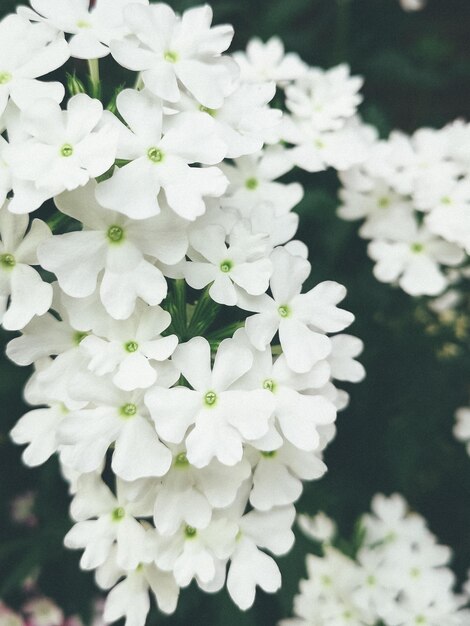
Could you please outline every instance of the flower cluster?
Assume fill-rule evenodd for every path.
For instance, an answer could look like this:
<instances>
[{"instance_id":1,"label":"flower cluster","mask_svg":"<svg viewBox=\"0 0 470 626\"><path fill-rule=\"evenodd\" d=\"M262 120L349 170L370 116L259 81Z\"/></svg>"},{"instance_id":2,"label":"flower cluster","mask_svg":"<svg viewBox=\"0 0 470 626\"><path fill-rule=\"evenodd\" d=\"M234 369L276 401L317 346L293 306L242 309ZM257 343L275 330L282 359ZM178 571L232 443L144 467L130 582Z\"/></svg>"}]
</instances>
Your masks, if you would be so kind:
<instances>
[{"instance_id":1,"label":"flower cluster","mask_svg":"<svg viewBox=\"0 0 470 626\"><path fill-rule=\"evenodd\" d=\"M470 625L470 611L464 608L470 598L468 593L457 594L454 590L455 578L448 566L451 555L450 549L439 544L422 517L409 511L406 503L400 495L396 494L388 498L382 495L375 496L372 502L372 514L365 514L359 521L354 557L335 547L335 524L321 514L312 518L299 516L299 524L307 536L318 542L319 554L307 556L308 579L300 582L300 593L294 600L294 611L298 618L281 621L282 626L465 626Z\"/></svg>"},{"instance_id":2,"label":"flower cluster","mask_svg":"<svg viewBox=\"0 0 470 626\"><path fill-rule=\"evenodd\" d=\"M416 11L420 10L424 8L427 2L427 0L399 0L400 2L401 7L406 11Z\"/></svg>"},{"instance_id":3,"label":"flower cluster","mask_svg":"<svg viewBox=\"0 0 470 626\"><path fill-rule=\"evenodd\" d=\"M10 435L17 444L26 444L24 463L36 467L57 452L72 495L71 515L76 523L64 539L68 548L83 549L81 568L95 570L97 583L109 592L104 613L107 622L123 617L134 626L143 626L150 606L149 589L163 612L175 611L180 589L195 580L202 590L216 592L226 583L232 599L244 610L253 604L256 586L273 593L281 584L279 568L271 556L287 553L295 539L291 529L303 480L318 479L326 470L321 453L334 435L336 413L349 399L332 381L361 381L365 371L355 359L363 349L360 339L340 333L353 322L353 315L339 306L347 291L331 280L304 289L311 270L305 245L294 240L299 218L291 211L304 195L300 185L277 180L297 164L312 172L329 166L350 167L361 151L349 142L357 130L354 118L361 83L343 66L326 72L307 68L296 55L285 55L280 41L251 42L245 55L224 55L234 34L230 25L212 26L212 10L207 6L189 9L180 17L168 5L129 0L98 0L91 9L84 0L33 0L0 23L0 43L9 53L1 56L0 91L3 95L0 184L3 206L0 210L0 319L5 329L22 332L8 344L7 355L18 365L35 367L24 396L34 408L21 418ZM99 58L109 55L123 68L136 72L134 88L123 88L105 109L100 100ZM64 87L40 79L70 58L89 60L89 86L75 76L68 81L71 98L63 105ZM288 115L269 106L278 87L285 92ZM48 222L28 218L35 210L50 211L53 203L58 210Z\"/></svg>"},{"instance_id":4,"label":"flower cluster","mask_svg":"<svg viewBox=\"0 0 470 626\"><path fill-rule=\"evenodd\" d=\"M339 209L339 216L347 220L364 219L358 234L371 241L368 248L369 256L375 261L374 274L381 282L396 283L411 296L436 296L442 294L449 285L457 283L465 272L460 266L467 260L470 248L470 125L458 121L440 130L420 129L411 138L399 132L393 132L388 140L378 140L371 146L369 155L363 164L341 174L343 188L340 193L342 205Z\"/></svg>"}]
</instances>

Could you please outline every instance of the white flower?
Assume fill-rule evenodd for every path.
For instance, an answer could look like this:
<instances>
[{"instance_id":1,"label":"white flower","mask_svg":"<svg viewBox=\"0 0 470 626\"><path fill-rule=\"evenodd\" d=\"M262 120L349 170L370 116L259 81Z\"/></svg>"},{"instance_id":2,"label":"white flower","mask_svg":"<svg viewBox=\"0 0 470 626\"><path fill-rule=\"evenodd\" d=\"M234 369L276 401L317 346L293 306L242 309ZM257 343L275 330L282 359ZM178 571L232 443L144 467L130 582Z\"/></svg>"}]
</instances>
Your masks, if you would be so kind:
<instances>
[{"instance_id":1,"label":"white flower","mask_svg":"<svg viewBox=\"0 0 470 626\"><path fill-rule=\"evenodd\" d=\"M335 535L337 530L336 523L330 518L322 512L320 512L314 516L310 516L305 514L298 515L297 522L299 527L305 535L309 538L319 542L331 542Z\"/></svg>"},{"instance_id":2,"label":"white flower","mask_svg":"<svg viewBox=\"0 0 470 626\"><path fill-rule=\"evenodd\" d=\"M190 167L190 164L201 163L211 165L219 163L226 154L225 143L217 137L212 117L187 112L168 117L162 130L163 119L162 105L143 93L132 90L125 90L118 95L117 102L118 110L130 128L116 122L120 131L120 138L117 157L131 162L115 170L113 176L99 185L97 189L97 199L103 206L118 211L135 219L141 219L155 216L160 212L159 193L163 188L169 206L182 217L192 220L205 212L204 196L218 197L224 192L227 184L224 176L218 168Z\"/></svg>"},{"instance_id":3,"label":"white flower","mask_svg":"<svg viewBox=\"0 0 470 626\"><path fill-rule=\"evenodd\" d=\"M127 572L125 579L119 582L109 593L106 600L103 617L106 623L111 623L122 618L126 618L126 624L145 624L150 607L149 590L154 594L158 607L161 611L167 614L173 613L176 609L179 593L179 588L172 574L160 570L153 564L142 563L133 571Z\"/></svg>"},{"instance_id":4,"label":"white flower","mask_svg":"<svg viewBox=\"0 0 470 626\"><path fill-rule=\"evenodd\" d=\"M57 195L66 190L70 191L86 184L89 180L104 173L113 165L116 153L117 134L114 128L107 124L99 126L103 116L102 104L84 94L78 94L69 100L66 112L62 111L57 103L49 99L39 100L22 114L22 123L29 136L24 141L9 145L6 154L13 175L21 180L34 183L37 189L47 192L49 197ZM24 213L32 209L26 205L21 207Z\"/></svg>"},{"instance_id":5,"label":"white flower","mask_svg":"<svg viewBox=\"0 0 470 626\"><path fill-rule=\"evenodd\" d=\"M9 97L19 108L23 109L43 98L52 98L56 103L60 103L64 97L65 90L62 84L57 82L44 82L36 79L55 70L64 64L69 57L68 47L64 38L45 25L33 25L25 19L17 15L8 15L0 23L0 116L5 112Z\"/></svg>"},{"instance_id":6,"label":"white flower","mask_svg":"<svg viewBox=\"0 0 470 626\"><path fill-rule=\"evenodd\" d=\"M186 438L187 456L189 462L197 467L206 467L215 456L223 464L233 466L243 458L243 442L261 438L268 430L268 421L274 411L274 401L269 391L262 389L250 391L232 390L233 384L250 369L253 361L250 351L231 340L224 340L219 346L212 371L210 346L206 339L199 337L177 347L172 359L192 388L176 387L167 390L155 387L146 394L146 402L158 433L166 442L181 443L189 427L194 424L194 428Z\"/></svg>"},{"instance_id":7,"label":"white flower","mask_svg":"<svg viewBox=\"0 0 470 626\"><path fill-rule=\"evenodd\" d=\"M78 0L30 0L32 7L37 13L21 6L17 12L32 20L42 20L58 30L72 35L69 41L70 56L81 59L94 59L107 56L110 52L109 47L110 41L121 40L130 33L124 23L123 10L130 4L148 4L148 0L97 0L93 7L89 9L89 3Z\"/></svg>"},{"instance_id":8,"label":"white flower","mask_svg":"<svg viewBox=\"0 0 470 626\"><path fill-rule=\"evenodd\" d=\"M395 240L386 241L378 240L370 243L368 249L369 256L377 262L374 268L374 275L382 282L393 282L397 281L402 289L411 295L438 295L444 290L448 283L441 269L440 264L451 266L459 265L464 259L464 253L460 248L433 235L424 228L419 228L415 222L406 231L403 227L400 234Z\"/></svg>"},{"instance_id":9,"label":"white flower","mask_svg":"<svg viewBox=\"0 0 470 626\"><path fill-rule=\"evenodd\" d=\"M247 84L241 82L224 100L223 104L217 108L204 107L192 98L183 94L180 101L175 107L184 111L197 111L201 119L209 115L213 121L215 130L226 146L226 158L235 158L256 152L262 148L264 143L273 143L278 141L282 114L280 110L270 108L268 104L273 98L275 94L275 85L271 83Z\"/></svg>"},{"instance_id":10,"label":"white flower","mask_svg":"<svg viewBox=\"0 0 470 626\"><path fill-rule=\"evenodd\" d=\"M197 529L183 524L171 537L155 536L155 561L158 567L165 571L172 571L179 586L184 587L188 586L194 577L200 585L210 584L216 576L220 561L226 560L233 552L238 529L234 521L224 518L211 520L209 525L203 529Z\"/></svg>"},{"instance_id":11,"label":"white flower","mask_svg":"<svg viewBox=\"0 0 470 626\"><path fill-rule=\"evenodd\" d=\"M294 84L287 87L286 92L286 106L298 119L307 121L318 131L338 130L342 128L345 120L353 116L362 100L359 92L364 81L359 77L351 77L349 67L345 65L339 65L327 71L311 68L298 79Z\"/></svg>"},{"instance_id":12,"label":"white flower","mask_svg":"<svg viewBox=\"0 0 470 626\"><path fill-rule=\"evenodd\" d=\"M227 193L222 200L224 206L238 209L244 217L249 217L258 206L263 203L268 203L275 209L278 214L285 214L302 200L303 194L303 187L298 183L283 184L275 181L291 170L292 164L284 148L280 146L273 146L251 156L243 157L236 160L233 165L224 164L222 168L230 183Z\"/></svg>"},{"instance_id":13,"label":"white flower","mask_svg":"<svg viewBox=\"0 0 470 626\"><path fill-rule=\"evenodd\" d=\"M344 126L338 130L320 131L307 120L292 118L285 115L283 119L282 136L287 143L295 145L286 152L293 165L312 173L322 171L331 166L340 171L346 170L364 161L368 154L369 149L371 132L369 128L362 126L354 119L349 120Z\"/></svg>"},{"instance_id":14,"label":"white flower","mask_svg":"<svg viewBox=\"0 0 470 626\"><path fill-rule=\"evenodd\" d=\"M401 5L404 10L409 11L414 11L423 9L426 3L426 0L399 0Z\"/></svg>"},{"instance_id":15,"label":"white flower","mask_svg":"<svg viewBox=\"0 0 470 626\"><path fill-rule=\"evenodd\" d=\"M91 474L79 478L77 492L71 507L71 514L77 522L67 534L64 541L66 547L73 549L85 548L81 561L81 567L86 570L93 569L103 564L112 553L113 545L117 546L116 559L117 563L121 568L131 570L137 568L140 563L146 561L145 528L134 518L148 515L151 511L152 491L147 484L140 485L140 489L121 481L117 481L117 497L104 483L99 476Z\"/></svg>"},{"instance_id":16,"label":"white flower","mask_svg":"<svg viewBox=\"0 0 470 626\"><path fill-rule=\"evenodd\" d=\"M92 182L88 186L71 193L64 193L56 199L56 203L62 212L80 221L85 226L84 230L55 236L39 248L39 255L43 267L56 274L61 289L67 294L75 298L84 298L95 293L98 278L104 270L100 287L101 300L109 313L117 319L127 319L134 309L137 295L143 298L148 304L155 305L161 303L167 292L166 282L160 270L146 260L146 256L169 263L177 262L184 256L187 246L186 232L167 216L136 222L119 213L103 209L95 200L96 183ZM170 234L171 224L175 226Z\"/></svg>"},{"instance_id":17,"label":"white flower","mask_svg":"<svg viewBox=\"0 0 470 626\"><path fill-rule=\"evenodd\" d=\"M325 282L318 285L306 294L301 294L302 285L310 273L310 264L304 259L292 255L282 248L277 248L271 256L274 271L270 283L273 298L266 295L256 298L243 297L239 305L247 310L258 311L257 315L249 317L246 322L246 330L251 342L259 350L264 350L278 330L281 345L289 367L295 372L301 373L308 372L316 363L327 356L331 349L330 339L324 334L328 332L338 332L351 324L354 318L351 313L337 308L336 304L344 298L346 289L337 283Z\"/></svg>"},{"instance_id":18,"label":"white flower","mask_svg":"<svg viewBox=\"0 0 470 626\"><path fill-rule=\"evenodd\" d=\"M286 442L280 449L260 453L259 460L254 471L253 480L253 487L250 497L250 502L254 508L260 511L268 511L277 506L283 506L291 504L299 498L302 492L302 480L312 480L320 478L326 471L326 465L314 454L295 447Z\"/></svg>"},{"instance_id":19,"label":"white flower","mask_svg":"<svg viewBox=\"0 0 470 626\"><path fill-rule=\"evenodd\" d=\"M193 260L187 263L184 270L185 278L189 285L197 289L201 289L210 283L209 294L214 301L229 306L237 305L238 297L236 286L240 287L249 294L255 296L263 294L269 286L269 281L272 271L271 261L266 256L266 238L262 235L252 235L242 224L238 224L232 231L229 239L230 243L228 247L225 243L226 234L222 226L208 226L202 230L193 232L190 237L190 244L198 255L188 254Z\"/></svg>"},{"instance_id":20,"label":"white flower","mask_svg":"<svg viewBox=\"0 0 470 626\"><path fill-rule=\"evenodd\" d=\"M456 423L454 427L454 434L456 438L463 442L467 444L467 450L470 456L470 408L459 408L456 413Z\"/></svg>"},{"instance_id":21,"label":"white flower","mask_svg":"<svg viewBox=\"0 0 470 626\"><path fill-rule=\"evenodd\" d=\"M214 459L206 467L198 469L190 464L185 453L180 446L176 450L172 467L163 479L155 500L154 517L155 527L161 535L172 535L184 524L196 529L201 529L207 527L212 518L213 509L226 507L232 505L242 484L251 474L251 467L249 462L245 459L233 466L226 466Z\"/></svg>"},{"instance_id":22,"label":"white flower","mask_svg":"<svg viewBox=\"0 0 470 626\"><path fill-rule=\"evenodd\" d=\"M30 322L35 315L41 316L47 312L52 302L52 288L48 283L43 282L38 272L30 266L38 265L37 252L37 247L51 236L50 230L45 223L37 219L33 221L30 230L26 233L28 226L28 216L15 216L9 210L7 202L0 210L0 321L5 329L12 330L20 330Z\"/></svg>"},{"instance_id":23,"label":"white flower","mask_svg":"<svg viewBox=\"0 0 470 626\"><path fill-rule=\"evenodd\" d=\"M265 80L272 80L282 86L300 77L306 72L307 66L296 53L285 53L283 42L278 37L273 36L265 44L259 38L254 38L249 41L245 52L237 52L232 55L240 66L241 72L240 77L242 81L252 82L256 83Z\"/></svg>"},{"instance_id":24,"label":"white flower","mask_svg":"<svg viewBox=\"0 0 470 626\"><path fill-rule=\"evenodd\" d=\"M229 93L236 70L232 60L220 56L230 45L233 35L233 28L227 24L211 28L212 9L207 5L186 10L180 19L167 4L159 3L151 6L129 6L124 11L125 22L133 36L111 44L111 51L114 57L122 66L132 70L141 72L144 85L157 96L171 102L177 102L180 97L180 83L203 105L210 108L217 108L222 105L224 97Z\"/></svg>"},{"instance_id":25,"label":"white flower","mask_svg":"<svg viewBox=\"0 0 470 626\"><path fill-rule=\"evenodd\" d=\"M81 347L91 358L88 368L99 376L114 372L113 381L116 386L124 390L131 390L139 388L147 388L154 384L158 376L158 370L153 366L153 362L162 362L169 358L178 344L177 336L173 335L162 337L161 333L171 324L171 315L159 307L150 307L143 305L138 307L132 317L125 321L110 321L105 332L101 333L101 336L89 335L81 341Z\"/></svg>"},{"instance_id":26,"label":"white flower","mask_svg":"<svg viewBox=\"0 0 470 626\"><path fill-rule=\"evenodd\" d=\"M273 558L258 548L264 548L276 555L281 555L287 553L293 544L294 536L291 529L295 516L295 507L282 507L267 513L252 511L243 516L240 521L236 548L232 556L227 579L227 588L234 602L243 610L250 608L255 600L256 586L260 586L265 592L274 593L281 587L281 577L279 569Z\"/></svg>"},{"instance_id":27,"label":"white flower","mask_svg":"<svg viewBox=\"0 0 470 626\"><path fill-rule=\"evenodd\" d=\"M355 358L362 353L364 346L363 342L359 338L346 334L340 334L331 338L332 350L328 357L328 361L330 365L332 378L340 381L359 382L365 377L365 368Z\"/></svg>"},{"instance_id":28,"label":"white flower","mask_svg":"<svg viewBox=\"0 0 470 626\"><path fill-rule=\"evenodd\" d=\"M113 472L122 479L132 481L139 478L165 475L171 465L172 456L170 451L160 440L148 416L148 412L144 404L142 391L124 391L115 387L107 377L100 378L90 375L78 374L73 382L74 397L90 403L87 407L69 413L61 423L59 431L59 440L68 447L64 451L66 463L81 473L93 472L99 468L110 445L115 444L111 462Z\"/></svg>"}]
</instances>

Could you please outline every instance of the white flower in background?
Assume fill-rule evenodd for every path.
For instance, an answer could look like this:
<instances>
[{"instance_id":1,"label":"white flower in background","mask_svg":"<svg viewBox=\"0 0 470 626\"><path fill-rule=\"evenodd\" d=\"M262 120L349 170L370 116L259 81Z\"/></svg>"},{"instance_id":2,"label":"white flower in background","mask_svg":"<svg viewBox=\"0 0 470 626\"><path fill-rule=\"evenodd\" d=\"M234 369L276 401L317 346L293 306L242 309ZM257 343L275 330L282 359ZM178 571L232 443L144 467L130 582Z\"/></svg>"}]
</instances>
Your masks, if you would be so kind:
<instances>
[{"instance_id":1,"label":"white flower in background","mask_svg":"<svg viewBox=\"0 0 470 626\"><path fill-rule=\"evenodd\" d=\"M424 8L426 4L426 0L399 0L402 8L407 11L415 11L420 10Z\"/></svg>"},{"instance_id":2,"label":"white flower in background","mask_svg":"<svg viewBox=\"0 0 470 626\"><path fill-rule=\"evenodd\" d=\"M226 187L225 177L218 168L189 167L191 164L200 163L211 165L218 163L224 158L226 151L225 143L217 136L212 117L187 112L167 118L164 129L162 105L144 94L133 90L125 90L117 97L117 107L124 120L129 124L129 128L116 122L120 135L117 157L130 163L115 170L113 176L99 185L96 194L99 202L107 208L116 210L134 219L148 218L160 214L159 193L163 188L169 206L182 217L192 220L205 212L204 196L216 197L222 195Z\"/></svg>"},{"instance_id":3,"label":"white flower in background","mask_svg":"<svg viewBox=\"0 0 470 626\"><path fill-rule=\"evenodd\" d=\"M12 171L13 176L21 180L34 183L37 189L45 192L49 197L84 186L90 179L101 175L113 165L116 156L117 134L113 127L104 123L100 126L103 115L103 107L101 103L84 94L78 94L69 101L67 111L62 111L55 101L48 99L39 100L22 114L22 123L28 135L23 142L10 144L6 152L7 161ZM26 205L21 208L24 213L32 209Z\"/></svg>"},{"instance_id":4,"label":"white flower in background","mask_svg":"<svg viewBox=\"0 0 470 626\"><path fill-rule=\"evenodd\" d=\"M299 527L305 535L309 538L322 543L329 542L335 537L337 530L336 523L323 512L320 512L314 516L310 516L306 514L298 514L297 521Z\"/></svg>"},{"instance_id":5,"label":"white flower in background","mask_svg":"<svg viewBox=\"0 0 470 626\"><path fill-rule=\"evenodd\" d=\"M0 23L0 116L5 111L9 98L22 110L42 98L52 98L56 103L60 103L64 98L65 90L62 84L58 82L48 82L36 80L62 66L69 59L69 52L65 38L43 24L33 25L28 21L17 15L8 15Z\"/></svg>"},{"instance_id":6,"label":"white flower in background","mask_svg":"<svg viewBox=\"0 0 470 626\"><path fill-rule=\"evenodd\" d=\"M181 84L205 107L218 108L229 93L237 73L235 63L229 58L221 56L229 46L233 36L233 28L227 24L211 28L212 10L208 5L192 8L184 12L181 17L177 16L169 6L163 3L158 3L150 6L128 6L124 11L125 22L133 36L111 44L111 52L118 63L131 70L141 72L143 84L155 95L171 102L177 102L180 98Z\"/></svg>"},{"instance_id":7,"label":"white flower in background","mask_svg":"<svg viewBox=\"0 0 470 626\"><path fill-rule=\"evenodd\" d=\"M195 426L186 438L187 456L189 462L197 467L206 467L215 456L224 465L234 465L242 460L244 442L258 439L268 432L268 421L274 410L275 404L271 393L265 389L247 391L231 389L234 383L250 369L253 359L251 352L233 340L225 340L219 346L212 370L210 344L199 336L184 344L180 344L171 358L193 389L181 386L168 389L155 387L146 394L146 402L158 433L166 441L179 444L183 440L190 426Z\"/></svg>"},{"instance_id":8,"label":"white flower in background","mask_svg":"<svg viewBox=\"0 0 470 626\"><path fill-rule=\"evenodd\" d=\"M307 70L307 66L296 53L285 53L283 42L277 37L273 36L265 44L258 38L251 39L248 44L245 52L235 52L233 56L240 67L241 72L240 77L242 81L251 82L259 82L265 80L273 81L282 86L301 77Z\"/></svg>"},{"instance_id":9,"label":"white flower in background","mask_svg":"<svg viewBox=\"0 0 470 626\"><path fill-rule=\"evenodd\" d=\"M323 282L305 294L301 294L302 286L310 273L311 267L307 260L290 254L282 248L278 248L272 253L273 273L270 282L272 298L267 295L251 298L243 295L238 305L247 310L256 311L257 315L249 317L246 322L246 330L252 344L259 350L264 350L278 331L281 345L289 367L295 372L302 373L308 372L316 363L327 356L331 350L331 343L326 333L340 331L352 323L354 318L351 313L335 307L345 296L345 288L335 282Z\"/></svg>"},{"instance_id":10,"label":"white flower in background","mask_svg":"<svg viewBox=\"0 0 470 626\"><path fill-rule=\"evenodd\" d=\"M401 235L394 240L375 240L369 244L368 251L371 258L376 261L374 272L375 277L382 282L393 282L397 281L402 289L413 296L426 295L438 295L443 292L448 283L445 276L440 268L440 263L449 266L458 266L464 259L464 253L459 247L435 236L425 229L419 229L416 223L406 230L402 228Z\"/></svg>"},{"instance_id":11,"label":"white flower in background","mask_svg":"<svg viewBox=\"0 0 470 626\"><path fill-rule=\"evenodd\" d=\"M39 274L32 266L39 264L37 257L37 249L40 244L52 236L50 230L45 223L37 219L32 222L30 230L26 233L29 221L27 216L16 216L10 213L7 202L0 210L0 321L5 329L12 330L19 330L26 326L36 315L40 316L46 313L50 307L52 300L52 289L50 285L44 282Z\"/></svg>"},{"instance_id":12,"label":"white flower in background","mask_svg":"<svg viewBox=\"0 0 470 626\"><path fill-rule=\"evenodd\" d=\"M307 535L323 544L321 556L307 555L308 579L300 582L300 593L293 599L296 619L279 622L283 626L323 626L379 624L386 626L415 626L419 624L434 626L463 626L468 623L468 612L463 608L469 597L455 593L455 577L447 566L451 550L439 544L427 527L424 518L409 512L406 502L397 494L388 498L379 494L373 500L374 515L366 515L358 520L360 542L354 557L341 553L349 542L339 541L341 548L333 547L335 543L335 524L321 513L314 517L300 516L299 522ZM410 526L415 531L410 534Z\"/></svg>"},{"instance_id":13,"label":"white flower in background","mask_svg":"<svg viewBox=\"0 0 470 626\"><path fill-rule=\"evenodd\" d=\"M296 119L307 121L317 131L339 130L344 126L344 122L354 116L359 105L363 99L359 92L363 83L363 79L359 77L351 77L348 65L339 65L327 71L311 68L305 73L292 85L286 88L286 106Z\"/></svg>"},{"instance_id":14,"label":"white flower in background","mask_svg":"<svg viewBox=\"0 0 470 626\"><path fill-rule=\"evenodd\" d=\"M264 235L253 235L241 224L233 229L229 239L229 247L225 242L226 235L224 229L220 226L209 226L199 231L194 231L190 237L190 242L197 255L193 255L191 250L188 254L193 260L185 265L184 276L189 285L196 289L201 289L211 283L209 294L214 301L229 306L237 304L238 300L237 287L241 288L249 294L255 296L264 294L268 287L272 271L271 261L266 256L267 243Z\"/></svg>"},{"instance_id":15,"label":"white flower in background","mask_svg":"<svg viewBox=\"0 0 470 626\"><path fill-rule=\"evenodd\" d=\"M19 14L33 21L38 20L43 21L59 31L72 35L69 41L70 56L81 59L95 59L107 56L110 52L109 47L110 41L119 41L129 34L129 30L124 23L123 10L130 4L148 5L148 0L97 0L91 8L89 1L75 0L29 0L34 11L24 7L17 8Z\"/></svg>"},{"instance_id":16,"label":"white flower in background","mask_svg":"<svg viewBox=\"0 0 470 626\"><path fill-rule=\"evenodd\" d=\"M363 342L359 338L346 334L342 334L331 337L332 350L328 358L328 362L330 366L332 378L340 381L359 382L364 378L366 374L365 369L362 364L357 361L356 357L362 353L364 346Z\"/></svg>"},{"instance_id":17,"label":"white flower in background","mask_svg":"<svg viewBox=\"0 0 470 626\"><path fill-rule=\"evenodd\" d=\"M183 93L180 100L175 106L177 110L196 112L202 120L206 115L212 118L215 132L225 144L227 158L237 158L241 156L254 153L262 148L264 143L275 143L279 140L280 124L282 117L282 111L268 107L275 94L275 85L271 82L252 84L240 83L224 100L223 104L216 109L202 106L195 100Z\"/></svg>"},{"instance_id":18,"label":"white flower in background","mask_svg":"<svg viewBox=\"0 0 470 626\"><path fill-rule=\"evenodd\" d=\"M454 434L457 439L467 444L467 450L470 456L470 408L459 408L456 413L456 423L454 427Z\"/></svg>"}]
</instances>

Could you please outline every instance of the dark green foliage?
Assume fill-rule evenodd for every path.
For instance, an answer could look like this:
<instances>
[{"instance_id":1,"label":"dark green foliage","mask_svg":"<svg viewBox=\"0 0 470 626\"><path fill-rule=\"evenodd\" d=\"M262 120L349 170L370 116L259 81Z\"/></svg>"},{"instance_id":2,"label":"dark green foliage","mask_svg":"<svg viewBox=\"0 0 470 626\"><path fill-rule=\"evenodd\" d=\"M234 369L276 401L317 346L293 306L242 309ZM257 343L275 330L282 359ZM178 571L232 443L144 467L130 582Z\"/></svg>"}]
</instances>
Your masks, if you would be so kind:
<instances>
[{"instance_id":1,"label":"dark green foliage","mask_svg":"<svg viewBox=\"0 0 470 626\"><path fill-rule=\"evenodd\" d=\"M362 361L369 374L364 382L351 388L351 405L338 419L338 435L325 456L330 471L322 481L307 485L298 510L313 513L321 508L336 519L346 537L351 535L356 517L366 511L375 492L401 492L415 509L425 516L442 543L450 545L455 553L455 570L462 579L470 562L470 461L463 446L454 440L452 432L454 410L468 401L470 361L469 353L445 360L437 358L442 342L439 336L428 336L416 315L417 301L374 280L363 242L358 239L355 225L344 223L335 216L337 183L334 175L329 173L315 176L299 175L306 188L305 198L298 209L301 217L299 236L310 246L313 269L311 283L326 279L338 280L348 287L347 307L358 318L351 331L366 342ZM410 131L425 125L438 127L459 116L467 116L470 99L470 47L467 42L470 13L469 0L430 0L426 11L409 15L400 9L396 0L213 0L216 22L232 22L236 30L234 49L243 47L251 36L281 35L288 50L295 50L308 62L326 67L344 60L365 77L363 115L385 135L394 127ZM19 449L8 442L8 431L25 410L20 398L28 372L0 360L0 594L13 604L20 599L19 584L26 574L41 564L40 587L69 612L86 611L94 590L92 576L79 571L79 555L64 550L61 539L69 525L67 513L68 497L54 460L33 471L22 466ZM285 579L282 591L273 597L259 593L254 609L242 615L224 593L207 597L193 587L183 591L177 615L167 618L153 613L148 623L176 626L271 626L291 612L292 598L304 573L304 554L313 547L300 535L293 551L279 562ZM29 530L18 529L8 522L11 497L31 489L37 490L39 527ZM107 59L103 64L104 102L112 101L115 87L126 79ZM86 64L69 62L66 70L85 80ZM0 0L0 16L16 6L15 0ZM194 4L193 0L178 0L174 5L179 11ZM2 346L7 341L6 333L0 333ZM231 324L237 319L226 319L220 325Z\"/></svg>"}]
</instances>

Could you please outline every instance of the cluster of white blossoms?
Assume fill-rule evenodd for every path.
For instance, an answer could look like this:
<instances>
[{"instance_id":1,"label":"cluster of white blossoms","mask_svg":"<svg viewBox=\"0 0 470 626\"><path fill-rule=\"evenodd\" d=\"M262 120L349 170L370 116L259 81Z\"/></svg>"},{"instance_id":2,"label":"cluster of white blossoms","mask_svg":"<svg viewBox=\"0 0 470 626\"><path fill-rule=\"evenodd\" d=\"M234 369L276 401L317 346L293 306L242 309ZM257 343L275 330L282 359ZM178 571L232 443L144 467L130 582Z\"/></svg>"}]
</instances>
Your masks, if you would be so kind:
<instances>
[{"instance_id":1,"label":"cluster of white blossoms","mask_svg":"<svg viewBox=\"0 0 470 626\"><path fill-rule=\"evenodd\" d=\"M0 22L0 81L2 133L0 147L0 319L5 329L22 332L8 344L7 354L16 364L35 367L24 396L35 408L21 418L11 433L15 443L27 445L22 458L33 467L57 453L73 497L71 512L75 524L65 538L67 547L83 550L81 568L95 570L97 583L109 592L104 616L107 623L125 616L128 626L143 626L150 606L149 589L162 612L174 612L180 589L195 580L201 589L214 593L226 583L235 604L246 610L254 602L256 585L271 593L281 586L280 570L271 556L287 553L295 539L291 529L303 481L317 479L326 471L321 453L334 435L336 412L347 404L347 393L336 388L332 380L358 382L365 372L355 359L362 350L361 340L341 332L353 322L353 315L338 306L347 293L342 285L328 281L304 290L311 269L305 245L294 240L299 218L291 211L304 195L300 184L277 181L297 164L312 172L329 166L348 167L357 161L363 140L355 119L361 82L343 66L325 72L307 67L295 54L285 54L280 40L251 41L245 54L224 55L234 34L231 25L211 26L212 12L208 5L190 9L179 17L168 5L129 0L98 0L91 9L88 0L31 0L32 8L23 7ZM135 75L135 87L122 89L105 110L100 100L99 59L108 55ZM62 66L69 57L89 60L89 89L76 75L68 81L71 98L65 103L62 84L39 79ZM54 204L57 210L48 223L28 216L39 208L44 216ZM286 97L287 114L268 105L276 94Z\"/></svg>"},{"instance_id":2,"label":"cluster of white blossoms","mask_svg":"<svg viewBox=\"0 0 470 626\"><path fill-rule=\"evenodd\" d=\"M424 8L427 2L427 0L399 0L401 7L406 11L416 11L420 10Z\"/></svg>"},{"instance_id":3,"label":"cluster of white blossoms","mask_svg":"<svg viewBox=\"0 0 470 626\"><path fill-rule=\"evenodd\" d=\"M470 124L457 121L439 130L422 128L409 137L400 132L393 132L388 140L378 140L371 145L368 157L363 163L340 175L344 187L340 190L341 206L338 214L345 220L363 219L358 235L369 240L368 254L375 261L374 274L381 282L398 284L404 291L413 296L439 296L450 286L457 286L460 279L465 276L470 250Z\"/></svg>"},{"instance_id":4,"label":"cluster of white blossoms","mask_svg":"<svg viewBox=\"0 0 470 626\"><path fill-rule=\"evenodd\" d=\"M377 494L372 501L372 514L366 514L359 521L358 528L359 546L354 546L353 555L335 546L336 530L334 522L322 514L311 518L305 515L299 516L299 524L306 535L318 543L318 555L308 555L306 560L308 579L300 581L300 593L294 600L295 618L282 621L280 626L468 626L470 622L470 610L466 609L470 595L470 588L460 594L455 592L456 579L448 565L452 556L449 548L439 544L420 515L410 512L402 496L395 494L387 498Z\"/></svg>"}]
</instances>

